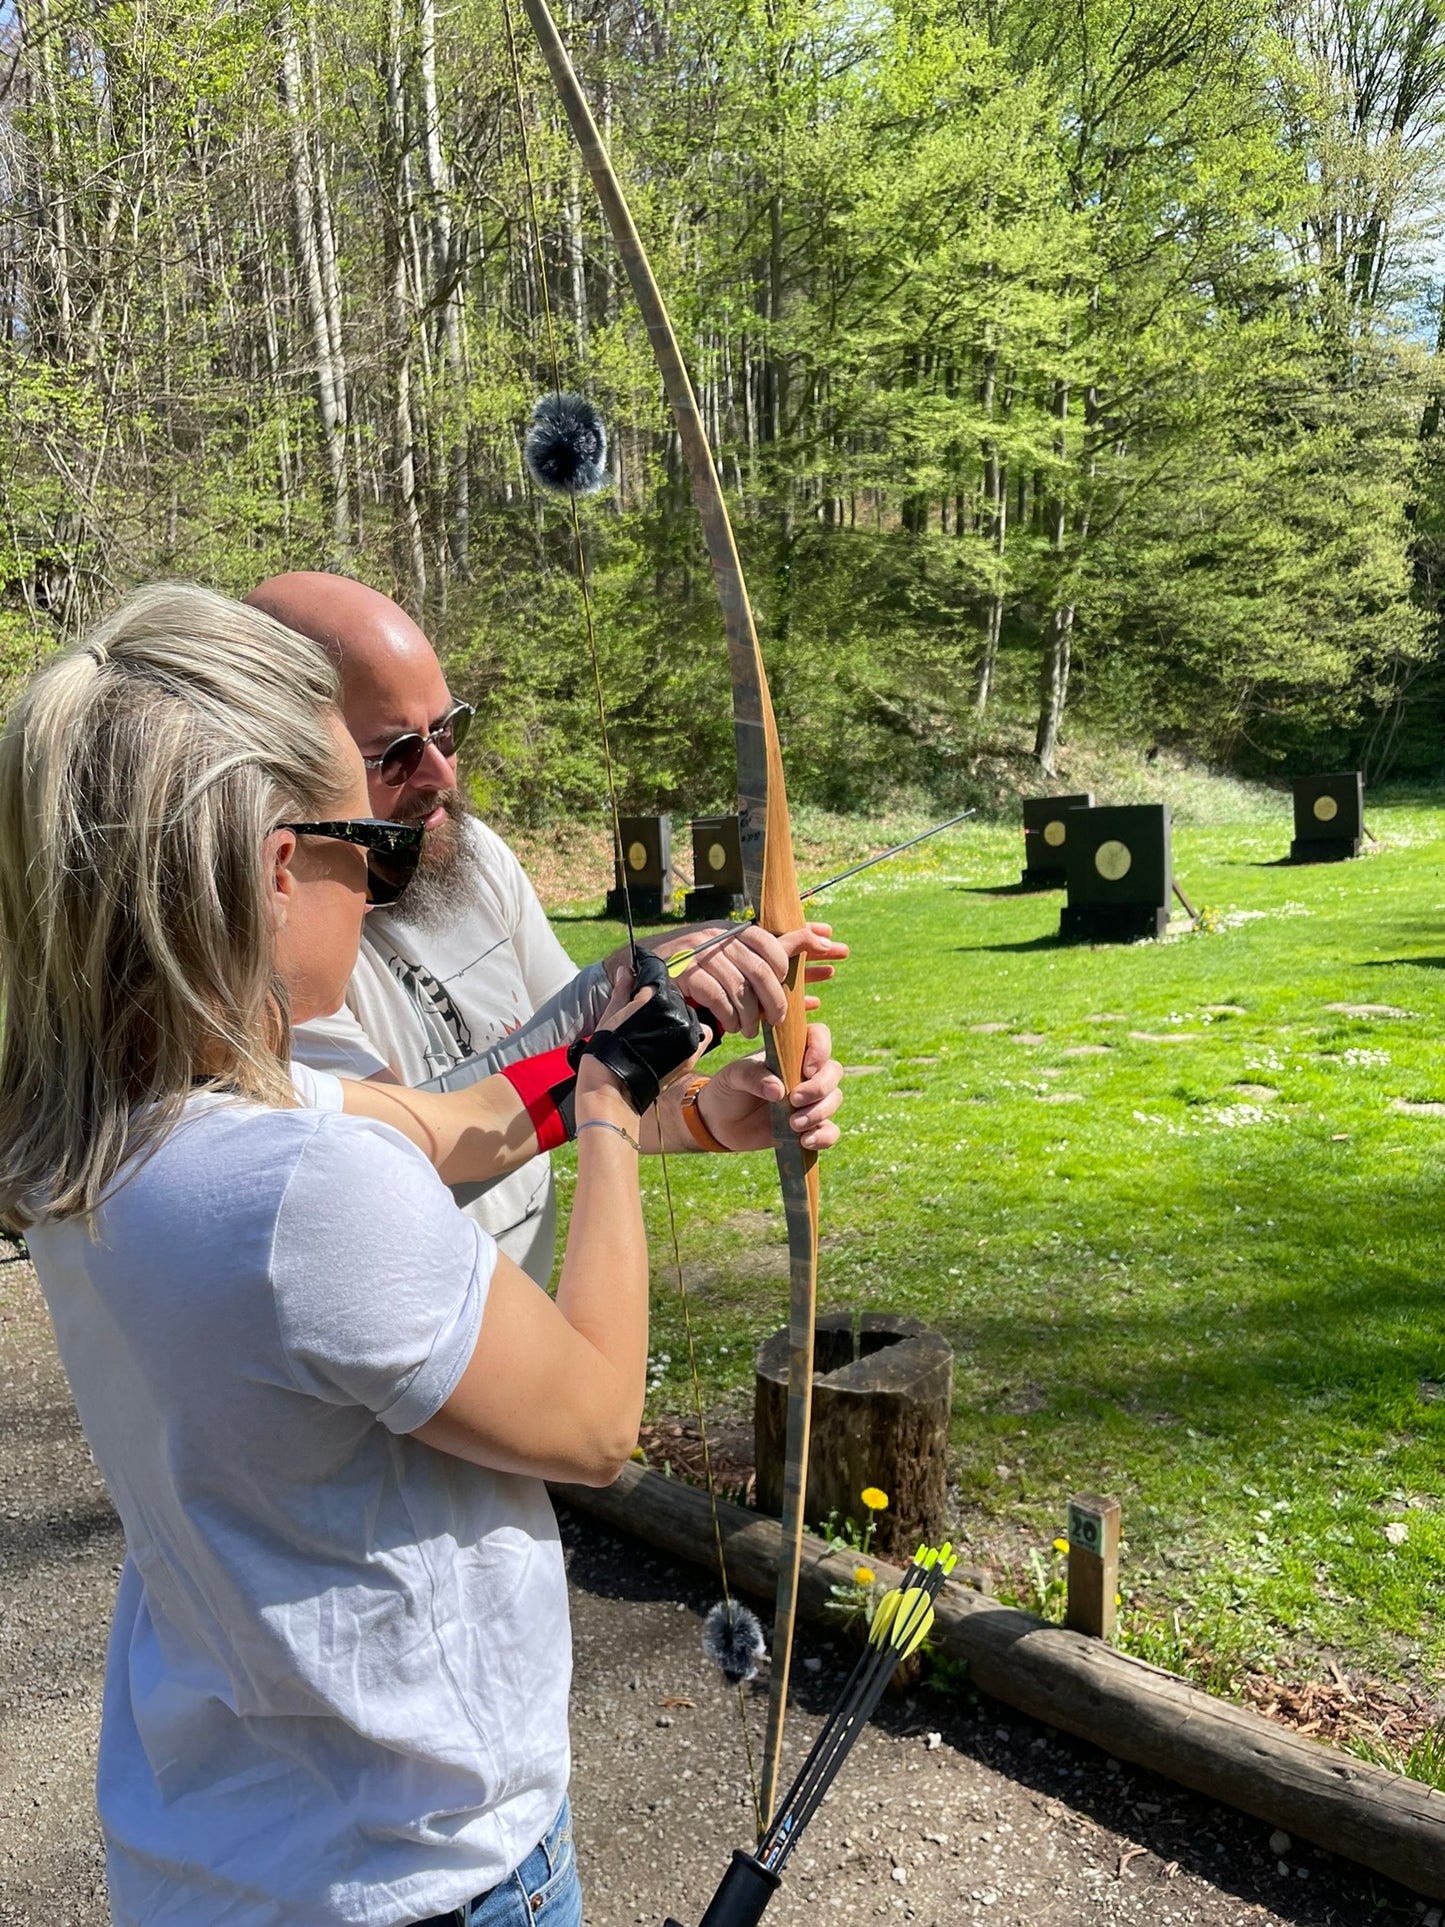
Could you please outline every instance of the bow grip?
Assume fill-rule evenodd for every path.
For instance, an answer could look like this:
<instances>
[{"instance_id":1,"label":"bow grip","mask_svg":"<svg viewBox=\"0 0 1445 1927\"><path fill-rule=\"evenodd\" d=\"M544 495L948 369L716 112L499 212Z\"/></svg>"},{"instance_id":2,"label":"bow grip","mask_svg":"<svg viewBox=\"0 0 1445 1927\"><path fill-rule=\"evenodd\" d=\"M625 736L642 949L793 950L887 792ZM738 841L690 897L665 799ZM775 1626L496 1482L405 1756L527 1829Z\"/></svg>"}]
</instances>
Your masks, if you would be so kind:
<instances>
[{"instance_id":1,"label":"bow grip","mask_svg":"<svg viewBox=\"0 0 1445 1927\"><path fill-rule=\"evenodd\" d=\"M757 1927L769 1901L781 1883L780 1876L743 1851L735 1849L731 1863L700 1922L698 1927ZM681 1927L680 1923L669 1918L664 1927Z\"/></svg>"}]
</instances>

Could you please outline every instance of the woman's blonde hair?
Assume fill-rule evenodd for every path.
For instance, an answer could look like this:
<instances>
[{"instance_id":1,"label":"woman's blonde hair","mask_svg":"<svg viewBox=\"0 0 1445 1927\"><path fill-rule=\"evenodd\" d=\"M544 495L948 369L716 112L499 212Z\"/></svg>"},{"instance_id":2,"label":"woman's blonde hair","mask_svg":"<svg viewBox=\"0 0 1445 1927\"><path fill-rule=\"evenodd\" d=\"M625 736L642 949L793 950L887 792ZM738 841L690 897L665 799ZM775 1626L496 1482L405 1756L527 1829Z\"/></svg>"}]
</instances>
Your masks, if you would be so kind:
<instances>
[{"instance_id":1,"label":"woman's blonde hair","mask_svg":"<svg viewBox=\"0 0 1445 1927\"><path fill-rule=\"evenodd\" d=\"M93 1211L124 1161L155 1148L198 1083L224 1087L267 1104L290 1105L288 1004L276 974L264 840L283 820L320 818L345 789L345 771L328 721L340 698L336 671L320 650L266 615L200 588L164 584L138 593L32 682L0 733L0 987L5 1009L0 1071L0 1216L14 1227Z\"/></svg>"}]
</instances>

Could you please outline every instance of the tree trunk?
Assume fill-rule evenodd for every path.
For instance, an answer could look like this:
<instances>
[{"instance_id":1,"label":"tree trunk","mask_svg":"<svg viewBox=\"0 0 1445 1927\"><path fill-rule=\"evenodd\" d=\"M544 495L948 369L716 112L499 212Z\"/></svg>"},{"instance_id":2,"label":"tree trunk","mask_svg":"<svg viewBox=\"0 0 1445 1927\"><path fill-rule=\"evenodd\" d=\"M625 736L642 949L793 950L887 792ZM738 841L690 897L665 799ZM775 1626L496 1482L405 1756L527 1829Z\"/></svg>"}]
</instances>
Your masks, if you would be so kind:
<instances>
[{"instance_id":1,"label":"tree trunk","mask_svg":"<svg viewBox=\"0 0 1445 1927\"><path fill-rule=\"evenodd\" d=\"M390 194L386 205L384 247L387 265L387 293L393 381L392 406L392 491L400 518L398 571L408 582L409 592L405 598L413 615L421 620L427 591L425 547L418 505L411 376L413 327L409 308L405 237L411 214L411 190L404 93L402 0L388 0L385 117L382 145Z\"/></svg>"},{"instance_id":2,"label":"tree trunk","mask_svg":"<svg viewBox=\"0 0 1445 1927\"><path fill-rule=\"evenodd\" d=\"M444 426L442 462L447 478L446 530L449 553L459 575L466 579L470 569L470 469L466 419L466 393L464 283L451 207L452 177L441 140L441 121L436 75L435 30L435 0L419 0L419 57L423 94L425 169L433 212L431 225L433 281L441 296L441 360L445 371L442 416Z\"/></svg>"},{"instance_id":3,"label":"tree trunk","mask_svg":"<svg viewBox=\"0 0 1445 1927\"><path fill-rule=\"evenodd\" d=\"M1066 381L1055 382L1053 408L1056 421L1055 450L1058 464L1047 507L1047 533L1060 597L1049 617L1045 633L1040 688L1040 702L1034 750L1043 774L1052 776L1068 688L1074 607L1061 599L1063 568L1067 539L1066 468L1069 389Z\"/></svg>"},{"instance_id":4,"label":"tree trunk","mask_svg":"<svg viewBox=\"0 0 1445 1927\"><path fill-rule=\"evenodd\" d=\"M350 552L350 502L348 489L344 376L334 353L318 230L315 173L304 115L306 98L293 12L288 7L282 16L281 99L286 122L291 164L291 212L298 273L315 355L315 379L322 444L328 472L332 559L339 562Z\"/></svg>"},{"instance_id":5,"label":"tree trunk","mask_svg":"<svg viewBox=\"0 0 1445 1927\"><path fill-rule=\"evenodd\" d=\"M990 599L983 647L977 664L974 694L974 712L980 719L985 715L992 689L1003 618L1004 558L1008 520L1008 479L997 442L990 436L984 451L983 491L987 529L994 560L994 590ZM986 419L992 424L996 406L999 354L996 346L990 348L985 360L981 400Z\"/></svg>"},{"instance_id":6,"label":"tree trunk","mask_svg":"<svg viewBox=\"0 0 1445 1927\"><path fill-rule=\"evenodd\" d=\"M1045 646L1040 689L1040 707L1034 751L1043 774L1053 777L1057 747L1067 698L1071 656L1072 634L1075 610L1073 604L1062 604L1051 612L1045 637Z\"/></svg>"}]
</instances>

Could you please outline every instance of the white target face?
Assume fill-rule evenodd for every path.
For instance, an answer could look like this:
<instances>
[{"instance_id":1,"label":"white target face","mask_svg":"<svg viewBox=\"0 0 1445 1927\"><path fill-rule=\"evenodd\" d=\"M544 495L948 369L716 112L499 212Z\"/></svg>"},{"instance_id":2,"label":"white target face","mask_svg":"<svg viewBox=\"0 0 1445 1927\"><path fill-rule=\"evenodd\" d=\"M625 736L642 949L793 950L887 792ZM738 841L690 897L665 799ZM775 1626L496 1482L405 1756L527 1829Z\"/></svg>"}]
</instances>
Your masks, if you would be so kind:
<instances>
[{"instance_id":1,"label":"white target face","mask_svg":"<svg viewBox=\"0 0 1445 1927\"><path fill-rule=\"evenodd\" d=\"M1063 845L1066 839L1066 827L1064 821L1056 819L1047 823L1044 828L1043 833L1044 840L1050 847L1057 848Z\"/></svg>"},{"instance_id":2,"label":"white target face","mask_svg":"<svg viewBox=\"0 0 1445 1927\"><path fill-rule=\"evenodd\" d=\"M1330 822L1337 817L1339 808L1337 800L1333 797L1328 795L1322 795L1315 800L1313 807L1313 813L1316 819L1322 822Z\"/></svg>"},{"instance_id":3,"label":"white target face","mask_svg":"<svg viewBox=\"0 0 1445 1927\"><path fill-rule=\"evenodd\" d=\"M722 843L714 842L709 847L707 853L707 860L710 868L714 871L721 871L726 867L727 859L727 853Z\"/></svg>"},{"instance_id":4,"label":"white target face","mask_svg":"<svg viewBox=\"0 0 1445 1927\"><path fill-rule=\"evenodd\" d=\"M637 871L643 870L647 865L648 853L645 844L640 841L633 841L627 848L627 860L630 868Z\"/></svg>"},{"instance_id":5,"label":"white target face","mask_svg":"<svg viewBox=\"0 0 1445 1927\"><path fill-rule=\"evenodd\" d=\"M1095 854L1094 863L1099 875L1108 881L1118 881L1126 876L1132 865L1132 854L1127 845L1117 840L1110 840L1101 844Z\"/></svg>"}]
</instances>

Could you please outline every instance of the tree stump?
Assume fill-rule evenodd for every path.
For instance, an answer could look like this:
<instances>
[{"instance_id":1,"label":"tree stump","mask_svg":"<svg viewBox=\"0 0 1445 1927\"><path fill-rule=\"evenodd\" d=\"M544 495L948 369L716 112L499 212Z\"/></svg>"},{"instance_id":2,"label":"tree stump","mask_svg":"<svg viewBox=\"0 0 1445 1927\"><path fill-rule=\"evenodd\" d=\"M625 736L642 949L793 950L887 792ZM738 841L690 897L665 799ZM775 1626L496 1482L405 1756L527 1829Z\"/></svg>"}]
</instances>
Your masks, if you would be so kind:
<instances>
[{"instance_id":1,"label":"tree stump","mask_svg":"<svg viewBox=\"0 0 1445 1927\"><path fill-rule=\"evenodd\" d=\"M943 1530L946 1489L946 1454L952 1391L952 1350L944 1337L913 1318L893 1314L840 1312L817 1318L812 1434L804 1516L813 1527L821 1529L831 1514L864 1527L869 1516L860 1496L866 1486L879 1486L889 1495L889 1508L877 1516L872 1550L906 1562L921 1541L936 1543ZM758 1509L776 1515L781 1512L785 1450L789 1335L785 1329L767 1339L758 1352L755 1387L755 1449Z\"/></svg>"}]
</instances>

